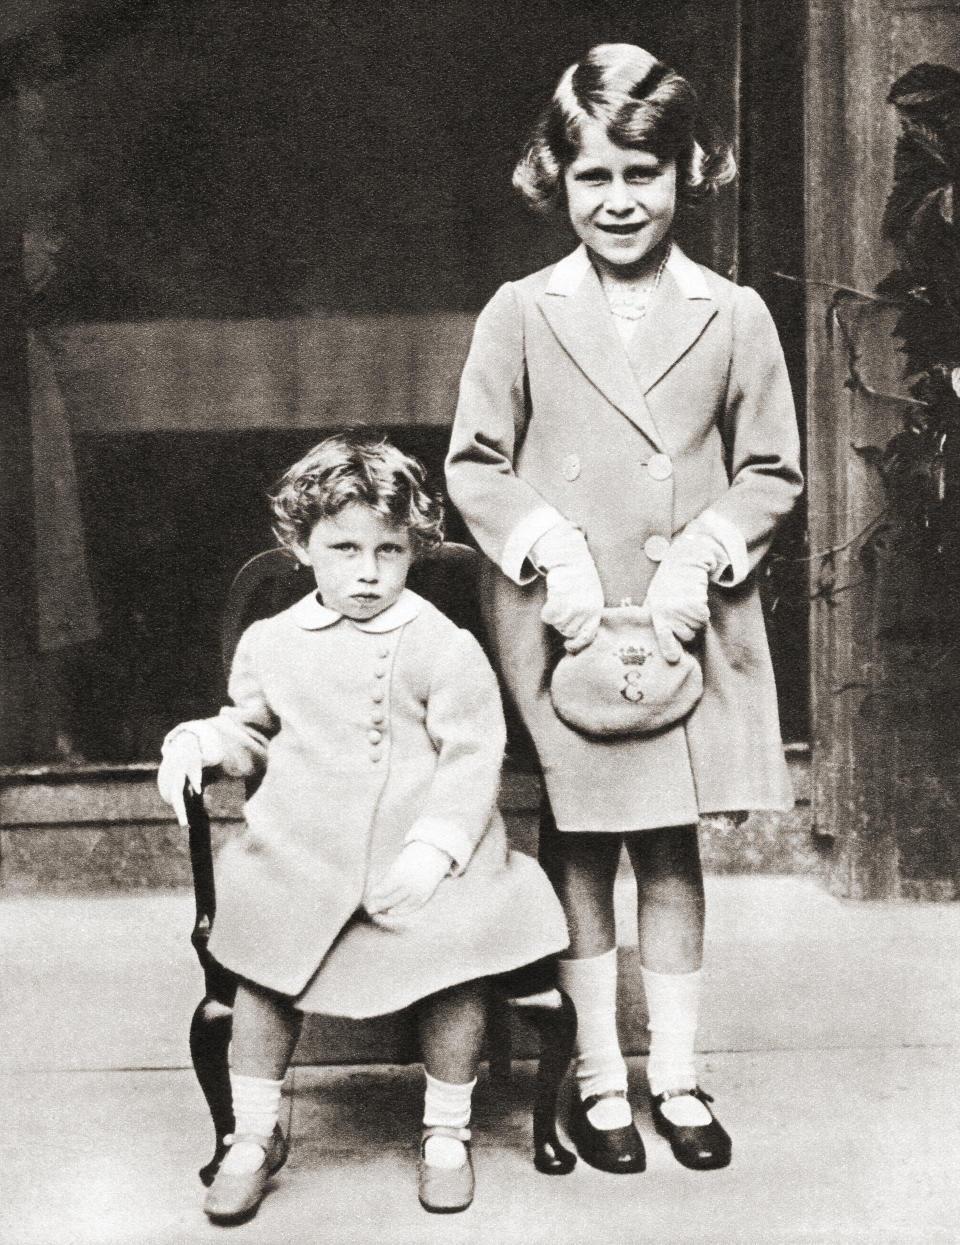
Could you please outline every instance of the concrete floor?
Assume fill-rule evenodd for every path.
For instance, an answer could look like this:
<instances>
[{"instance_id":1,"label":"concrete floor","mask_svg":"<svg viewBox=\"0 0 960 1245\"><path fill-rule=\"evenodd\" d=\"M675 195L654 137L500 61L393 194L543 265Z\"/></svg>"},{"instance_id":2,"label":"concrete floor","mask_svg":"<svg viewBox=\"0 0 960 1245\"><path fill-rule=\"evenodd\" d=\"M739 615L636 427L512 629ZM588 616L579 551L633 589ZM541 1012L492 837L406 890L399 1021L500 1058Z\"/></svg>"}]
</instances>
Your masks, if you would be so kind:
<instances>
[{"instance_id":1,"label":"concrete floor","mask_svg":"<svg viewBox=\"0 0 960 1245\"><path fill-rule=\"evenodd\" d=\"M217 1239L273 1245L315 1242L397 1243L622 1243L953 1242L960 1240L960 1136L958 1043L960 1039L960 905L847 905L800 878L708 878L709 940L701 1076L734 1140L734 1163L722 1173L692 1173L680 1168L652 1129L643 1100L643 1058L630 1059L638 1118L649 1151L646 1174L614 1178L581 1165L567 1178L541 1177L529 1161L533 1065L520 1063L510 1086L492 1084L484 1072L475 1099L477 1199L468 1213L452 1217L427 1216L415 1200L415 1150L422 1083L419 1068L378 1065L292 1069L284 1102L293 1143L291 1158L252 1223L228 1230L206 1223L196 1169L207 1157L212 1134L187 1055L186 1027L200 984L188 942L192 901L183 893L109 897L12 898L0 904L0 1103L0 1242L8 1245L180 1245ZM629 883L624 881L620 900L624 942L630 944Z\"/></svg>"}]
</instances>

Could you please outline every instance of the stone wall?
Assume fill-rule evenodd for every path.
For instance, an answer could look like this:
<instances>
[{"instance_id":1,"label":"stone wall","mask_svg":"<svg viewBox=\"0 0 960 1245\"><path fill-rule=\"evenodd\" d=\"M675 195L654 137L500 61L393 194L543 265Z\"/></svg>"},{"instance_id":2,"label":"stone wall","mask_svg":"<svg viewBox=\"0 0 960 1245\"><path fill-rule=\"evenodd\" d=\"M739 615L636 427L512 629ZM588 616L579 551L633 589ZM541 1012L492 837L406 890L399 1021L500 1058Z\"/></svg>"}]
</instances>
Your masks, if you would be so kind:
<instances>
[{"instance_id":1,"label":"stone wall","mask_svg":"<svg viewBox=\"0 0 960 1245\"><path fill-rule=\"evenodd\" d=\"M0 775L0 894L124 892L189 887L191 878L187 832L178 826L156 792L154 765L104 768L86 773L49 767ZM784 873L818 875L823 851L811 835L807 749L796 745L787 750L797 796L796 808L790 814L754 813L739 827L726 818L705 819L700 832L705 871L715 873ZM501 803L513 844L533 854L536 848L539 783L533 775L507 766ZM242 786L237 782L222 782L211 787L207 797L216 844L237 824L242 812Z\"/></svg>"}]
</instances>

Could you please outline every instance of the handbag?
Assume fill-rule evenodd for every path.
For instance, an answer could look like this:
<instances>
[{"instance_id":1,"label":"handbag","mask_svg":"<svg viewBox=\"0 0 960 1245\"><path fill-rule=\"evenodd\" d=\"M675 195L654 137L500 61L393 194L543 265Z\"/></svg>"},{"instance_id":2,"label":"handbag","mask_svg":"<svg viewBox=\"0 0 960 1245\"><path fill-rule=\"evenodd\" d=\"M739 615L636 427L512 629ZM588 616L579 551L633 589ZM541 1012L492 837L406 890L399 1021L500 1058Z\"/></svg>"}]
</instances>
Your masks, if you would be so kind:
<instances>
[{"instance_id":1,"label":"handbag","mask_svg":"<svg viewBox=\"0 0 960 1245\"><path fill-rule=\"evenodd\" d=\"M626 603L603 610L596 638L582 651L562 656L551 676L550 695L555 712L566 724L587 735L601 738L654 733L688 716L703 694L702 668L696 656L685 647L678 663L668 663L662 654L646 608Z\"/></svg>"}]
</instances>

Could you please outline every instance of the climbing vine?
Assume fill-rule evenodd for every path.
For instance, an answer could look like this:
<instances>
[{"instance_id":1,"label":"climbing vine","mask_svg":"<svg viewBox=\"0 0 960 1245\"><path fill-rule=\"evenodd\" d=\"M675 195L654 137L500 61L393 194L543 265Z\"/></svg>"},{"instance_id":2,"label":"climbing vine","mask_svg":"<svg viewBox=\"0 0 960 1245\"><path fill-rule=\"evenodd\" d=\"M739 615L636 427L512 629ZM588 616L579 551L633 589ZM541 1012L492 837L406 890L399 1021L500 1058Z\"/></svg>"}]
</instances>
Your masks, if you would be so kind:
<instances>
[{"instance_id":1,"label":"climbing vine","mask_svg":"<svg viewBox=\"0 0 960 1245\"><path fill-rule=\"evenodd\" d=\"M877 285L873 298L895 310L893 336L902 359L902 373L907 397L899 399L899 428L882 444L854 445L855 452L882 476L888 506L860 544L859 559L865 574L872 575L881 556L896 560L895 609L876 637L887 644L886 675L878 680L868 671L861 711L869 713L877 695L893 694L896 707L952 715L957 712L946 686L948 672L957 667L960 588L960 236L955 211L956 188L960 177L960 73L945 65L919 64L895 81L887 98L899 115L901 129L895 150L893 182L882 219L881 234L893 247L897 263ZM881 403L890 396L873 392L860 374L854 336L849 332L841 308L846 293L837 290L831 314L846 349L850 387Z\"/></svg>"},{"instance_id":2,"label":"climbing vine","mask_svg":"<svg viewBox=\"0 0 960 1245\"><path fill-rule=\"evenodd\" d=\"M860 711L869 714L879 695L903 708L944 704L944 677L960 650L960 231L956 216L956 195L960 172L960 72L947 66L922 63L912 68L894 83L887 97L902 124L895 151L892 185L881 222L881 236L892 245L896 264L871 291L817 280L805 284L828 286L827 331L846 363L846 388L863 396L877 415L877 426L889 430L891 409L897 411L896 430L884 439L851 446L851 451L880 475L884 502L853 534L832 548L811 551L805 560L816 568L811 596L831 609L850 591L890 587L877 636L887 652L880 664L871 663L834 691L864 690ZM863 338L864 316L873 310L892 323L891 347L899 356L903 387L892 393L868 380Z\"/></svg>"},{"instance_id":3,"label":"climbing vine","mask_svg":"<svg viewBox=\"0 0 960 1245\"><path fill-rule=\"evenodd\" d=\"M887 487L892 509L900 521L900 539L926 561L952 553L957 534L960 451L960 235L955 214L956 187L960 177L960 73L948 66L920 64L893 84L888 98L900 115L901 130L895 153L893 184L883 217L882 234L894 247L898 264L877 285L877 294L899 309L894 331L904 358L904 374L913 402L905 407L901 429L882 446L858 447L858 452L878 469Z\"/></svg>"},{"instance_id":4,"label":"climbing vine","mask_svg":"<svg viewBox=\"0 0 960 1245\"><path fill-rule=\"evenodd\" d=\"M871 294L837 287L830 304L829 317L845 352L848 369L847 386L876 401L898 403L902 409L899 429L883 444L855 445L854 451L881 474L889 505L868 532L860 545L860 561L871 570L877 551L892 546L932 567L955 554L960 516L960 251L960 234L955 213L956 186L960 178L960 72L943 65L919 64L895 81L887 98L900 115L901 127L894 158L893 182L880 229L895 250L896 264ZM896 309L894 335L901 355L907 397L877 392L863 377L855 338L843 312L848 303L866 301Z\"/></svg>"},{"instance_id":5,"label":"climbing vine","mask_svg":"<svg viewBox=\"0 0 960 1245\"><path fill-rule=\"evenodd\" d=\"M895 153L893 180L880 232L893 245L897 264L870 292L829 281L809 279L803 284L831 289L826 316L828 337L842 350L846 365L846 387L883 407L885 426L890 405L900 409L899 429L882 444L854 444L850 449L880 474L888 503L853 535L835 548L813 552L807 560L821 563L821 587L814 595L833 603L833 595L856 586L856 582L836 583L837 556L855 546L864 569L872 571L879 551L896 550L933 566L958 552L960 537L960 232L955 213L956 188L960 177L960 72L947 66L920 63L894 82L887 99L900 114L901 130ZM890 393L867 381L853 314L867 307L896 316L891 335L902 358L903 392Z\"/></svg>"}]
</instances>

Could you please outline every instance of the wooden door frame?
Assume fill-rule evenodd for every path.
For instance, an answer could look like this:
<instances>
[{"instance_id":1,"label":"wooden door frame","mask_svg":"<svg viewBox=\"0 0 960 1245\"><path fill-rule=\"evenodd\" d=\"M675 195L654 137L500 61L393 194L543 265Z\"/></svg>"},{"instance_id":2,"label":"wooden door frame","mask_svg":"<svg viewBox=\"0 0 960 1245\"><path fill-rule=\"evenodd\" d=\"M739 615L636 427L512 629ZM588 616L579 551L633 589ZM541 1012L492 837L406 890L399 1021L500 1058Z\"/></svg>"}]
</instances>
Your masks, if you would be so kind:
<instances>
[{"instance_id":1,"label":"wooden door frame","mask_svg":"<svg viewBox=\"0 0 960 1245\"><path fill-rule=\"evenodd\" d=\"M877 472L854 453L852 445L882 442L901 426L898 409L873 403L852 385L845 351L831 323L831 301L838 285L869 292L894 264L894 255L879 233L883 209L891 182L898 118L885 99L894 80L914 63L943 59L943 49L960 43L960 9L953 0L808 0L805 93L805 222L807 333L807 400L812 730L811 737L813 829L828 849L830 889L849 898L954 898L960 895L960 820L955 793L959 776L949 760L935 709L921 725L899 722L895 703L882 713L865 713L865 692L875 680L888 701L890 664L898 657L885 643L881 621L893 594L910 591L890 575L865 573L858 555L865 521L883 509L887 499ZM932 793L921 810L910 803L919 788ZM883 356L896 360L893 340Z\"/></svg>"}]
</instances>

